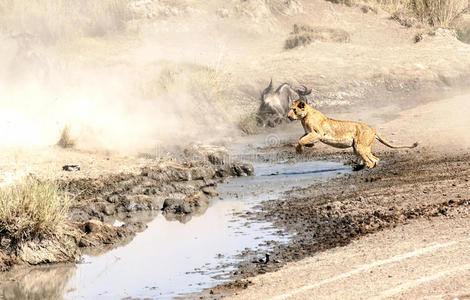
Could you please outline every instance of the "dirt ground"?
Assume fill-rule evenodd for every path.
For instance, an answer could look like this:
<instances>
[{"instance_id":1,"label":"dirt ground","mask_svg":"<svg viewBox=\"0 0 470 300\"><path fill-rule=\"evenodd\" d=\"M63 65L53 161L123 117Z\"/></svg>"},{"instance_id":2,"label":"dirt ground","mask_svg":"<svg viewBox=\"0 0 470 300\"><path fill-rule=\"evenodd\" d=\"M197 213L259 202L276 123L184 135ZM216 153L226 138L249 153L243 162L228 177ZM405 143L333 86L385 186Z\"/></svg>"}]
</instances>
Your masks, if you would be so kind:
<instances>
[{"instance_id":1,"label":"dirt ground","mask_svg":"<svg viewBox=\"0 0 470 300\"><path fill-rule=\"evenodd\" d=\"M226 299L388 299L468 299L470 292L468 285L470 274L468 257L469 237L469 218L460 218L434 217L436 218L410 221L406 224L356 240L346 246L332 249L316 254L311 257L290 264L276 272L257 276L249 279L249 287L242 291L237 291L235 295Z\"/></svg>"},{"instance_id":2,"label":"dirt ground","mask_svg":"<svg viewBox=\"0 0 470 300\"><path fill-rule=\"evenodd\" d=\"M325 183L286 193L283 199L263 203L255 214L250 214L250 218L270 221L294 236L291 243L276 246L267 264L252 262L264 254L247 252L248 260L240 265L234 276L244 279L232 284L214 289L215 295L236 292L230 299L296 299L331 298L419 298L428 297L465 299L469 294L467 282L470 275L470 268L464 257L469 245L468 230L470 207L470 161L468 135L470 124L468 117L468 94L416 107L400 113L396 119L378 126L397 142L410 142L410 136L422 143L417 149L403 151L389 150L381 146L375 146L378 156L382 159L379 166L371 170L362 170ZM306 156L348 160L352 156L318 144ZM462 111L451 109L460 106Z\"/></svg>"}]
</instances>

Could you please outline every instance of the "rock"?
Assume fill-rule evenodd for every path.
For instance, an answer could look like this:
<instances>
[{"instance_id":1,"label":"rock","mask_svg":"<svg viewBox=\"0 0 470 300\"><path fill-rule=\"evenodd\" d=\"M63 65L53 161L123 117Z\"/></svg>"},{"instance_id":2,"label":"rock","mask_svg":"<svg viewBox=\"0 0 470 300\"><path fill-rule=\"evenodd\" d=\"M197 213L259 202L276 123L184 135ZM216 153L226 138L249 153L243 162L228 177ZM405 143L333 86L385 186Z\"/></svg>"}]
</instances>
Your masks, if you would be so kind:
<instances>
[{"instance_id":1,"label":"rock","mask_svg":"<svg viewBox=\"0 0 470 300\"><path fill-rule=\"evenodd\" d=\"M119 200L119 196L117 195L111 195L107 196L106 200L111 203L117 203Z\"/></svg>"},{"instance_id":2,"label":"rock","mask_svg":"<svg viewBox=\"0 0 470 300\"><path fill-rule=\"evenodd\" d=\"M213 186L206 186L201 189L203 193L207 194L208 196L213 197L218 196L218 193L215 187Z\"/></svg>"},{"instance_id":3,"label":"rock","mask_svg":"<svg viewBox=\"0 0 470 300\"><path fill-rule=\"evenodd\" d=\"M80 169L81 169L79 164L69 164L71 165L66 165L62 166L62 170L67 171L80 171Z\"/></svg>"},{"instance_id":4,"label":"rock","mask_svg":"<svg viewBox=\"0 0 470 300\"><path fill-rule=\"evenodd\" d=\"M191 169L191 179L194 180L199 180L203 179L206 180L214 178L216 173L214 169L213 168L205 167L197 167Z\"/></svg>"},{"instance_id":5,"label":"rock","mask_svg":"<svg viewBox=\"0 0 470 300\"><path fill-rule=\"evenodd\" d=\"M84 234L78 243L79 247L91 247L96 246L102 244L110 244L114 243L122 237L123 237L123 232L125 229L123 226L119 227L114 227L110 225L97 220L91 220L78 224L78 227Z\"/></svg>"},{"instance_id":6,"label":"rock","mask_svg":"<svg viewBox=\"0 0 470 300\"><path fill-rule=\"evenodd\" d=\"M182 213L183 214L188 214L193 212L193 211L190 205L183 199L166 199L163 204L162 211L167 212L175 213L178 214Z\"/></svg>"},{"instance_id":7,"label":"rock","mask_svg":"<svg viewBox=\"0 0 470 300\"><path fill-rule=\"evenodd\" d=\"M162 210L165 211L170 210L168 209L173 209L174 207L182 205L182 203L185 201L182 199L165 199L164 204L163 202Z\"/></svg>"},{"instance_id":8,"label":"rock","mask_svg":"<svg viewBox=\"0 0 470 300\"><path fill-rule=\"evenodd\" d=\"M206 210L209 203L209 200L205 194L200 192L194 194L183 199L166 199L163 204L162 211L166 214L186 214L184 215L191 214L201 213Z\"/></svg>"},{"instance_id":9,"label":"rock","mask_svg":"<svg viewBox=\"0 0 470 300\"><path fill-rule=\"evenodd\" d=\"M149 210L153 210L154 208L154 199L146 195L130 195L128 196L124 196L126 197L122 200L121 204L125 209L128 212L142 211Z\"/></svg>"},{"instance_id":10,"label":"rock","mask_svg":"<svg viewBox=\"0 0 470 300\"><path fill-rule=\"evenodd\" d=\"M114 206L112 205L104 205L102 211L105 215L109 216L113 215L116 211Z\"/></svg>"},{"instance_id":11,"label":"rock","mask_svg":"<svg viewBox=\"0 0 470 300\"><path fill-rule=\"evenodd\" d=\"M86 234L92 233L95 232L99 232L102 227L106 225L102 222L97 220L90 220L86 222L84 222L82 229Z\"/></svg>"},{"instance_id":12,"label":"rock","mask_svg":"<svg viewBox=\"0 0 470 300\"><path fill-rule=\"evenodd\" d=\"M236 176L249 176L254 174L254 169L252 165L248 164L239 164L233 163L231 166L231 175Z\"/></svg>"}]
</instances>

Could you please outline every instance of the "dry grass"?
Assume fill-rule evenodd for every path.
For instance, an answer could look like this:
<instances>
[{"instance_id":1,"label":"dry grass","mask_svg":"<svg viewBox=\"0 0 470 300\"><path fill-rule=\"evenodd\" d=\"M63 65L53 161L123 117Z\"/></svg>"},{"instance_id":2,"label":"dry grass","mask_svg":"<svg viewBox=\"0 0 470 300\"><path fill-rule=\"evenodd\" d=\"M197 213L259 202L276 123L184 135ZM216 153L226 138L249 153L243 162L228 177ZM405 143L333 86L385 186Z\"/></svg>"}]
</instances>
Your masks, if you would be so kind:
<instances>
[{"instance_id":1,"label":"dry grass","mask_svg":"<svg viewBox=\"0 0 470 300\"><path fill-rule=\"evenodd\" d=\"M316 41L329 42L346 43L350 41L350 37L349 33L341 29L335 28L322 27L318 26L314 27L306 25L302 25L294 24L294 27L288 38L285 42L284 49L292 49L300 46L304 46Z\"/></svg>"},{"instance_id":2,"label":"dry grass","mask_svg":"<svg viewBox=\"0 0 470 300\"><path fill-rule=\"evenodd\" d=\"M49 180L41 181L28 177L23 182L4 187L0 190L0 234L17 242L31 239L37 237L55 235L60 235L65 232L67 224L69 203L70 202L68 198L60 194L58 187L55 183Z\"/></svg>"},{"instance_id":3,"label":"dry grass","mask_svg":"<svg viewBox=\"0 0 470 300\"><path fill-rule=\"evenodd\" d=\"M133 15L129 7L127 0L102 0L98 1L90 0L83 0L79 1L69 0L33 0L29 1L7 0L0 0L0 27L4 32L13 36L22 36L26 35L29 39L47 45L53 44L59 41L88 36L101 36L124 29L127 21L131 19Z\"/></svg>"},{"instance_id":4,"label":"dry grass","mask_svg":"<svg viewBox=\"0 0 470 300\"><path fill-rule=\"evenodd\" d=\"M58 140L57 145L63 148L71 148L75 147L76 143L76 140L72 137L70 125L65 125L62 130L61 133L59 141Z\"/></svg>"},{"instance_id":5,"label":"dry grass","mask_svg":"<svg viewBox=\"0 0 470 300\"><path fill-rule=\"evenodd\" d=\"M429 25L436 27L442 27L446 28L451 27L452 23L456 17L460 15L464 9L468 8L468 0L412 0L412 7L415 13L421 21L429 23Z\"/></svg>"},{"instance_id":6,"label":"dry grass","mask_svg":"<svg viewBox=\"0 0 470 300\"><path fill-rule=\"evenodd\" d=\"M377 6L391 14L394 19L396 19L405 26L411 26L415 23L413 19L423 24L434 27L451 28L453 22L468 6L468 0L356 0L356 4L363 3L367 3L371 5Z\"/></svg>"}]
</instances>

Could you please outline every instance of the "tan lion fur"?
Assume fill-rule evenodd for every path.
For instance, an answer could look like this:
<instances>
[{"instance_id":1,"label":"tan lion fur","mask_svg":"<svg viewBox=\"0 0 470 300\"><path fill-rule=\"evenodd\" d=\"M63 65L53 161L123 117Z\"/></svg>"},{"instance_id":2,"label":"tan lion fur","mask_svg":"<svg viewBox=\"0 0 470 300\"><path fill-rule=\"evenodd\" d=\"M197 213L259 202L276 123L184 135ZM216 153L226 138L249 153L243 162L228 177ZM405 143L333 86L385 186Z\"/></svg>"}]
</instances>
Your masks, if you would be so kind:
<instances>
[{"instance_id":1,"label":"tan lion fur","mask_svg":"<svg viewBox=\"0 0 470 300\"><path fill-rule=\"evenodd\" d=\"M315 142L319 141L331 146L338 148L347 148L352 147L355 154L359 156L369 168L373 168L381 160L372 154L372 149L375 138L385 145L391 148L413 148L417 146L417 142L410 146L397 146L393 145L382 138L378 134L374 129L367 125L358 122L334 120L327 117L306 103L302 100L298 101L294 101L289 111L288 115L289 119L294 120L300 119L306 133L300 138L296 148L297 153L302 153L304 146L312 146Z\"/></svg>"}]
</instances>

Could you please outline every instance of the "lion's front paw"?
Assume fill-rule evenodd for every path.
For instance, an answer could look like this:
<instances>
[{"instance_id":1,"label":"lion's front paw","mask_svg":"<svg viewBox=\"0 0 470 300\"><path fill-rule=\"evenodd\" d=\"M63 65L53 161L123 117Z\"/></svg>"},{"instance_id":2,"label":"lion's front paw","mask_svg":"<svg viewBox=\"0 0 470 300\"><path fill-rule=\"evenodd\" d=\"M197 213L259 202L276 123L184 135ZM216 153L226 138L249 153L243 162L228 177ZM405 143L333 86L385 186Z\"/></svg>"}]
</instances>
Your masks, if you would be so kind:
<instances>
[{"instance_id":1,"label":"lion's front paw","mask_svg":"<svg viewBox=\"0 0 470 300\"><path fill-rule=\"evenodd\" d=\"M302 145L298 144L297 144L296 148L296 152L297 154L301 154L303 153L303 149Z\"/></svg>"}]
</instances>

